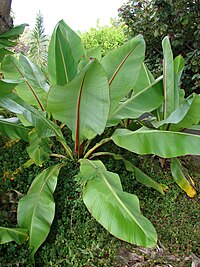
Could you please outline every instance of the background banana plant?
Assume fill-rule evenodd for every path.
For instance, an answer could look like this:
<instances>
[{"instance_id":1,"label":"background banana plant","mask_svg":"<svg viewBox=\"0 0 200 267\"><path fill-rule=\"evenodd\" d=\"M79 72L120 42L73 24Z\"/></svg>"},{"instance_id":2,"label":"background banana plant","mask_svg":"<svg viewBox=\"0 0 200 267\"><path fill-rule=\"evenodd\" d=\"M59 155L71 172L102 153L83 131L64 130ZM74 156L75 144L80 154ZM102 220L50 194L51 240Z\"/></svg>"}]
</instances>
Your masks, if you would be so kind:
<instances>
[{"instance_id":1,"label":"background banana plant","mask_svg":"<svg viewBox=\"0 0 200 267\"><path fill-rule=\"evenodd\" d=\"M122 186L119 175L108 170L99 159L101 155L111 155L117 160L123 160L127 170L133 172L137 180L155 189L164 194L166 187L154 181L121 155L110 152L99 151L100 147L109 142L113 142L117 145L139 154L153 154L166 158L190 154L200 155L200 137L173 131L166 131L164 123L159 126L163 130L151 129L144 126L136 131L121 128L122 122L128 119L135 120L146 112L159 115L160 120L150 123L152 125L168 119L171 114L186 104L184 100L177 102L177 95L180 72L180 67L177 62L176 73L173 77L176 90L173 97L170 78L166 78L174 72L172 59L166 57L170 49L168 39L164 40L167 44L165 63L166 67L163 76L155 80L144 63L145 55L145 43L141 34L137 36L102 58L85 52L80 38L64 21L60 21L56 26L51 38L48 54L48 83L39 67L24 55L6 55L1 64L1 71L4 77L0 82L0 106L15 114L15 119L0 118L0 133L12 139L22 139L28 143L27 151L33 164L42 165L51 155L52 136L57 139L65 150L65 154L59 156L76 161L80 164L79 180L82 184L82 198L89 211L96 220L112 234L118 238L136 245L151 247L156 246L157 240L156 230L149 220L142 215L137 196L124 192ZM18 207L18 228L13 229L0 227L0 244L14 240L18 243L26 241L31 249L31 255L34 260L34 254L47 237L55 212L55 206L53 195L60 169L66 162L45 169L34 180L26 196L20 199ZM64 126L70 129L74 143L73 150L61 132ZM172 160L172 166L174 177L180 172L178 160ZM117 128L112 136L107 137L103 134L108 127ZM185 116L178 122L183 128ZM189 117L191 112L189 107L185 115ZM161 117L162 109L165 115ZM97 160L91 159L97 156ZM169 104L173 100L173 105Z\"/></svg>"},{"instance_id":2,"label":"background banana plant","mask_svg":"<svg viewBox=\"0 0 200 267\"><path fill-rule=\"evenodd\" d=\"M193 129L198 129L198 125L200 120L199 106L200 108L200 96L194 93L186 98L184 98L184 91L179 88L180 81L184 66L184 58L180 55L173 59L169 38L165 37L162 43L164 59L163 62L163 82L159 84L164 97L162 103L157 109L150 113L146 111L146 116L139 117L135 122L142 126L138 130L134 132L127 130L116 130L112 138L116 144L133 152L140 154L153 154L163 158L171 158L171 169L172 175L176 183L186 192L189 197L194 197L196 194L196 189L193 181L187 172L187 170L181 166L181 161L177 157L189 154L199 154L199 136L191 133L185 130L193 126ZM146 80L150 77L149 72L144 73ZM130 116L127 116L127 118L134 118ZM137 95L137 88L135 95Z\"/></svg>"}]
</instances>

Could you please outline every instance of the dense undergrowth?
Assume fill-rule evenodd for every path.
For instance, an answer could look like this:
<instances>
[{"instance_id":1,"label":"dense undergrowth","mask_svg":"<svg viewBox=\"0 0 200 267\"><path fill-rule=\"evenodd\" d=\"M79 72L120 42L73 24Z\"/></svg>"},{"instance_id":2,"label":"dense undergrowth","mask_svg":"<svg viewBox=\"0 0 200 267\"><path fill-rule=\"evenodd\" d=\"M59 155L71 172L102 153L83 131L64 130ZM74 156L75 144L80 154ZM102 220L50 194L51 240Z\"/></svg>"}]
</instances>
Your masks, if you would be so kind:
<instances>
[{"instance_id":1,"label":"dense undergrowth","mask_svg":"<svg viewBox=\"0 0 200 267\"><path fill-rule=\"evenodd\" d=\"M36 266L122 266L165 266L169 263L173 266L191 266L191 256L195 255L199 258L200 248L200 224L198 216L199 212L199 195L192 199L188 198L182 190L172 180L167 160L163 167L158 158L150 156L138 156L125 152L124 156L130 160L131 156L135 164L158 181L169 186L169 192L164 196L152 189L148 188L136 182L130 174L125 169L122 162L118 161L117 164L111 157L101 158L108 169L119 174L125 191L136 194L139 198L142 212L154 225L158 233L159 241L159 249L161 252L157 253L158 248L153 251L149 250L141 251L136 247L119 240L112 236L105 230L94 220L86 209L81 199L79 182L73 177L78 173L78 166L73 162L68 162L67 166L62 169L59 176L56 190L54 196L56 203L56 213L53 225L47 239L36 254ZM0 137L0 201L0 225L8 227L16 226L16 216L17 202L21 195L26 193L33 179L46 165L42 167L33 166L16 173L17 168L29 159L26 150L26 144L22 142L13 143L9 146L6 138ZM18 246L14 242L1 245L0 258L0 266L32 266L29 256L29 252L25 245ZM191 175L197 184L200 171L197 165L199 163L198 158L188 156L181 159L189 170ZM54 158L48 162L48 166L60 161L60 159ZM141 265L135 265L140 262Z\"/></svg>"}]
</instances>

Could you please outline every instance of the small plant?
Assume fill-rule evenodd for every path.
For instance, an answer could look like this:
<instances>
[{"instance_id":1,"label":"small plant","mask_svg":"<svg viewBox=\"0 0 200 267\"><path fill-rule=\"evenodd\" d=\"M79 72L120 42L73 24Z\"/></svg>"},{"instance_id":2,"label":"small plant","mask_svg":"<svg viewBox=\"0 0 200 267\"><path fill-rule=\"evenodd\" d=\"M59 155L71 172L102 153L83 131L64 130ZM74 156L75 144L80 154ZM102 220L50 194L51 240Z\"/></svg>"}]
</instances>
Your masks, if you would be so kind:
<instances>
[{"instance_id":1,"label":"small plant","mask_svg":"<svg viewBox=\"0 0 200 267\"><path fill-rule=\"evenodd\" d=\"M119 175L107 170L103 163L99 158L103 155L109 155L124 161L127 170L133 172L137 180L164 193L166 186L159 184L148 176L121 155L99 149L108 142L113 142L117 145L139 154L154 154L164 158L170 158L188 154L200 154L200 136L164 130L160 131L143 127L135 131L121 129L121 125L125 125L126 120L137 118L148 112L155 112L166 102L166 94L170 95L165 86L166 82L165 76L154 80L152 76L144 64L145 44L142 34L137 36L99 60L85 52L80 38L64 21L60 21L56 26L51 38L48 54L48 77L50 85L46 80L40 69L27 57L23 55L7 55L0 66L4 77L0 85L0 106L16 114L16 120L0 119L0 132L12 139L22 139L28 143L27 151L30 157L28 164L36 164L40 166L52 156L62 158L63 162L49 167L36 176L29 189L27 195L20 199L18 206L18 228L13 229L4 227L0 227L1 243L15 240L18 244L27 241L33 260L35 253L47 237L55 214L55 205L53 194L55 190L60 169L71 161L80 166L80 172L76 177L82 185L82 194L83 202L96 220L112 234L118 238L137 245L148 247L156 247L157 239L156 230L148 219L144 217L141 213L137 196L124 192L122 186ZM70 130L75 144L73 150L61 131L65 125ZM58 154L52 153L52 148L58 141L64 149ZM111 134L105 137L105 130L111 126ZM165 68L170 70L171 62L166 61ZM171 72L167 71L167 77Z\"/></svg>"}]
</instances>

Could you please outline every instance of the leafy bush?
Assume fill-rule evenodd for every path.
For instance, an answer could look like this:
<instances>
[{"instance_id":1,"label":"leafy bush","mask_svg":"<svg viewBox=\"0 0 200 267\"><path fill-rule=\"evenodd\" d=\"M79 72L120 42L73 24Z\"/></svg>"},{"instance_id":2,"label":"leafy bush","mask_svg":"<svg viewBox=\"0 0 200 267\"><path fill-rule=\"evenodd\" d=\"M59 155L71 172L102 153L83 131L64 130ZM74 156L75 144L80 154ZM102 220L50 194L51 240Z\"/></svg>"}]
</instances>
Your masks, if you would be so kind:
<instances>
[{"instance_id":1,"label":"leafy bush","mask_svg":"<svg viewBox=\"0 0 200 267\"><path fill-rule=\"evenodd\" d=\"M104 56L110 51L122 45L126 40L126 38L123 27L119 25L113 26L115 25L109 26L100 26L98 22L97 21L97 26L96 28L92 28L87 32L80 33L80 36L82 40L84 46L86 50L91 50L96 48L100 46L101 50L102 56Z\"/></svg>"},{"instance_id":2,"label":"leafy bush","mask_svg":"<svg viewBox=\"0 0 200 267\"><path fill-rule=\"evenodd\" d=\"M200 38L200 29L199 20L200 12L199 14L200 6L199 1L186 1L188 0L181 1L177 0L173 1L167 0L158 0L150 1L146 0L138 1L137 2L129 0L126 4L122 5L119 11L119 15L128 27L128 34L134 36L139 33L143 34L147 45L147 56L146 61L149 67L153 72L154 74L159 75L161 70L159 71L160 62L162 62L162 57L161 40L167 35L169 35L174 55L177 56L180 54L186 59L186 66L183 74L182 87L188 96L193 91L199 93L200 83L200 76L199 72L200 66L199 60L200 52L199 48Z\"/></svg>"}]
</instances>

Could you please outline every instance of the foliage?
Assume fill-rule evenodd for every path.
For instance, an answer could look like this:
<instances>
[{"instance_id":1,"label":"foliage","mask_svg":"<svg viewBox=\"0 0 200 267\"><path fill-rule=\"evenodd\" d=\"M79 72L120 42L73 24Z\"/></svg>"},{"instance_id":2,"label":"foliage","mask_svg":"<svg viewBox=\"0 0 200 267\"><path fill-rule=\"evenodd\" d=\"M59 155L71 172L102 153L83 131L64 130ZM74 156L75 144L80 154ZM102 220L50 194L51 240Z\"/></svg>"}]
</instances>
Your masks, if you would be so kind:
<instances>
[{"instance_id":1,"label":"foliage","mask_svg":"<svg viewBox=\"0 0 200 267\"><path fill-rule=\"evenodd\" d=\"M115 48L116 48L122 45L126 40L125 34L124 32L124 28L122 25L114 26L115 25L109 26L100 26L98 22L97 23L97 27L95 28L91 28L88 32L84 32L80 33L80 36L82 40L84 46L86 50L92 50L99 47L100 45L102 56L104 56L109 52Z\"/></svg>"},{"instance_id":2,"label":"foliage","mask_svg":"<svg viewBox=\"0 0 200 267\"><path fill-rule=\"evenodd\" d=\"M152 1L144 0L135 2L130 0L119 9L119 15L124 22L128 27L128 32L132 37L139 33L143 34L147 45L147 57L146 61L149 67L153 72L154 74L159 75L160 72L158 67L162 61L161 44L162 39L167 35L169 35L174 55L177 56L180 54L186 59L186 66L183 74L182 87L188 96L193 91L199 93L200 86L199 81L200 77L199 72L200 67L198 58L200 54L199 47L200 38L199 15L200 6L199 1L186 1L188 0L181 1L177 0L173 1L167 0L156 0Z\"/></svg>"},{"instance_id":3,"label":"foliage","mask_svg":"<svg viewBox=\"0 0 200 267\"><path fill-rule=\"evenodd\" d=\"M179 85L184 64L183 58L180 55L173 60L173 55L168 37L164 37L162 44L164 57L163 64L163 80L164 100L160 107L152 113L149 113L142 117L142 116L135 121L131 122L132 124L139 123L142 127L137 131L131 131L127 129L117 129L111 139L118 145L138 154L155 154L163 158L171 158L171 167L172 175L177 183L190 197L194 197L197 192L193 181L187 172L183 173L180 161L176 157L190 153L189 151L185 152L185 148L189 143L193 152L198 141L193 143L194 139L200 137L197 135L192 135L187 133L183 133L184 129L189 128L194 124L198 124L200 120L200 115L198 111L200 103L200 96L195 94L192 95L185 99L183 97L182 92L179 88ZM174 143L179 143L179 149L177 150L172 147L169 149L172 144L172 138ZM127 110L127 105L130 106L129 100L122 105L121 104L122 110L124 105ZM129 108L127 113L123 112L123 116L128 116L130 107ZM117 118L121 114L118 110ZM132 115L134 119L134 112L132 112ZM143 146L140 145L142 141ZM136 111L133 108L132 111Z\"/></svg>"},{"instance_id":4,"label":"foliage","mask_svg":"<svg viewBox=\"0 0 200 267\"><path fill-rule=\"evenodd\" d=\"M168 39L163 39L164 61L163 83L161 77L155 80L144 63L145 55L145 43L143 37L139 35L109 53L100 60L87 54L84 49L80 38L64 21L60 21L56 26L52 35L49 47L48 56L49 85L39 67L24 55L7 55L2 63L3 81L0 90L0 106L16 114L19 121L17 125L10 121L0 119L1 132L11 138L27 140L30 146L26 149L31 159L25 165L37 164L41 166L53 156L63 159L62 164L58 164L48 167L35 177L26 195L20 199L18 207L18 224L22 231L28 230L28 245L31 250L31 256L34 260L34 254L44 241L48 235L55 212L55 205L53 197L60 169L71 162L80 165L80 170L76 178L82 186L82 196L84 203L95 219L105 228L116 237L136 245L154 247L157 242L157 234L151 222L142 215L137 196L124 192L119 175L107 169L101 160L90 160L98 156L109 155L124 161L126 169L136 176L137 180L150 186L164 194L166 187L154 181L121 155L116 154L111 151L100 151L100 147L112 141L116 144L133 152L132 145L136 140L134 136L139 136L140 147L136 154L156 154L166 158L179 156L187 154L200 154L199 147L200 137L174 131L165 128L161 131L142 128L136 131L130 131L126 129L117 129L119 122L124 122L128 119L136 119L146 112L161 112L159 108L165 106L163 121L170 115L178 110L180 69L176 67L177 72L174 76L172 51ZM64 137L62 130L65 125L71 131L74 144L72 149L71 141ZM62 147L58 154L52 151L58 142ZM115 126L108 131L108 137L104 135L105 129L110 126ZM181 116L181 121L185 119L188 125L187 113ZM189 126L199 122L198 118L189 122ZM176 138L181 137L181 150ZM163 149L159 149L164 140L166 145ZM150 136L157 136L156 140L147 137ZM35 237L40 232L40 239ZM153 95L153 101L148 101ZM12 236L14 242L17 236ZM12 230L7 228L8 233Z\"/></svg>"},{"instance_id":5,"label":"foliage","mask_svg":"<svg viewBox=\"0 0 200 267\"><path fill-rule=\"evenodd\" d=\"M91 218L90 214L85 207L81 199L80 188L74 179L74 175L78 173L78 165L71 163L61 169L56 189L54 195L56 206L55 218L49 235L41 248L37 251L36 266L67 266L71 265L76 266L116 266L121 267L132 263L136 247L128 244L113 237L98 224L95 219ZM175 255L183 262L185 267L191 266L190 253L198 255L199 245L199 235L198 230L199 226L198 213L199 211L198 198L188 199L182 191L175 185L170 177L170 173L167 162L165 167L162 168L157 157L145 156L138 156L130 154L126 154L127 158L132 157L135 165L147 173L151 173L154 178L163 183L167 183L170 190L166 196L161 195L159 192L150 190L143 185L137 183L127 171L121 161L116 162L112 157L101 157L107 169L119 173L121 178L123 187L125 191L138 195L140 202L142 212L153 222L157 229L159 240L165 247L164 253L159 253L160 259L156 258L156 263L164 266L168 263L175 267L180 267L180 261L174 262L165 257L167 249L172 260ZM16 227L16 216L17 202L20 197L19 193L26 194L28 188L35 176L41 172L41 167L33 165L17 174L10 180L11 176L15 169L28 159L28 155L26 152L26 143L22 141L15 143L10 147L7 139L0 136L0 163L2 167L0 174L10 173L1 180L1 189L0 193L1 199L0 210L1 214L0 219L2 224L8 227ZM12 242L1 245L0 256L0 261L3 266L32 266L29 256L29 250L24 246L17 247L15 243ZM191 157L185 157L181 159L186 165L197 183L200 172L196 167L198 163ZM58 164L60 160L52 157L48 164ZM146 266L150 266L155 260L147 256L148 262ZM115 151L112 142L107 149L119 153L119 151ZM42 169L48 167L45 163ZM183 261L188 258L187 262Z\"/></svg>"},{"instance_id":6,"label":"foliage","mask_svg":"<svg viewBox=\"0 0 200 267\"><path fill-rule=\"evenodd\" d=\"M27 26L27 24L23 24L12 28L9 32L8 30L7 32L0 35L0 63L1 63L3 59L6 54L10 54L11 52L6 48L10 47L13 47L18 43L16 42L20 34L22 34L24 30L25 26Z\"/></svg>"},{"instance_id":7,"label":"foliage","mask_svg":"<svg viewBox=\"0 0 200 267\"><path fill-rule=\"evenodd\" d=\"M47 54L49 43L49 36L45 34L45 30L43 20L43 15L39 12L36 16L35 26L33 30L32 30L28 27L26 27L23 33L19 38L17 43L13 48L12 50L16 53L21 53L26 55L36 64L40 67L44 74L47 72Z\"/></svg>"}]
</instances>

